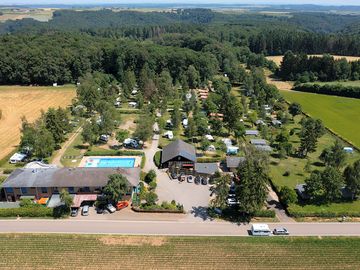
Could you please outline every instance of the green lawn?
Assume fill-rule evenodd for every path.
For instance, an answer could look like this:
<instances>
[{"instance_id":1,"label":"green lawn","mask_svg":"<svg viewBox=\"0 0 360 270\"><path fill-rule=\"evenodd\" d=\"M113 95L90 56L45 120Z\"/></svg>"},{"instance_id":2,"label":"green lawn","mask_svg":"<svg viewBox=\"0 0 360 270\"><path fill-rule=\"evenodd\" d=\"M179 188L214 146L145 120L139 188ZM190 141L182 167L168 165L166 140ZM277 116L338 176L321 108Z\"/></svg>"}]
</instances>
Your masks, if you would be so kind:
<instances>
[{"instance_id":1,"label":"green lawn","mask_svg":"<svg viewBox=\"0 0 360 270\"><path fill-rule=\"evenodd\" d=\"M355 99L335 96L323 95L318 94L287 91L281 91L281 93L289 102L297 102L301 104L304 111L313 117L321 119L327 127L352 143L358 147L360 147L360 127L359 123L360 115L360 99Z\"/></svg>"},{"instance_id":2,"label":"green lawn","mask_svg":"<svg viewBox=\"0 0 360 270\"><path fill-rule=\"evenodd\" d=\"M64 153L64 154L61 158L61 162L63 166L68 167L77 167L79 164L84 151L86 148L83 144L83 139L81 133L79 133L74 140L69 146ZM76 163L71 161L76 160Z\"/></svg>"},{"instance_id":3,"label":"green lawn","mask_svg":"<svg viewBox=\"0 0 360 270\"><path fill-rule=\"evenodd\" d=\"M128 269L360 269L360 238L332 237L270 237L266 238L246 237L178 237L144 236L87 235L29 234L1 234L0 239L0 251L1 257L0 268L15 269L21 268L26 269Z\"/></svg>"}]
</instances>

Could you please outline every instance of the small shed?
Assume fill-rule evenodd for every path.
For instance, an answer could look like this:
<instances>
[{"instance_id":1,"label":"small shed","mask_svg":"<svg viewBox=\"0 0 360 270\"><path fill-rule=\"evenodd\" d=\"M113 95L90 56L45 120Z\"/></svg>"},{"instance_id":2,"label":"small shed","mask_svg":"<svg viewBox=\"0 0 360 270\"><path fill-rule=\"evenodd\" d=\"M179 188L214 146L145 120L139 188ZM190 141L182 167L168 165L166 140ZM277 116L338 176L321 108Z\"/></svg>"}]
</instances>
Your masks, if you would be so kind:
<instances>
[{"instance_id":1,"label":"small shed","mask_svg":"<svg viewBox=\"0 0 360 270\"><path fill-rule=\"evenodd\" d=\"M252 145L267 145L267 144L266 140L262 139L251 139L250 142Z\"/></svg>"},{"instance_id":2,"label":"small shed","mask_svg":"<svg viewBox=\"0 0 360 270\"><path fill-rule=\"evenodd\" d=\"M226 159L226 166L228 170L232 172L236 172L237 169L241 163L245 161L245 157L239 157L231 156L227 156Z\"/></svg>"},{"instance_id":3,"label":"small shed","mask_svg":"<svg viewBox=\"0 0 360 270\"><path fill-rule=\"evenodd\" d=\"M270 152L272 152L273 151L271 147L268 145L255 145L255 148L261 151Z\"/></svg>"},{"instance_id":4,"label":"small shed","mask_svg":"<svg viewBox=\"0 0 360 270\"><path fill-rule=\"evenodd\" d=\"M351 147L344 147L343 150L347 153L351 153L351 155L354 151L355 150Z\"/></svg>"}]
</instances>

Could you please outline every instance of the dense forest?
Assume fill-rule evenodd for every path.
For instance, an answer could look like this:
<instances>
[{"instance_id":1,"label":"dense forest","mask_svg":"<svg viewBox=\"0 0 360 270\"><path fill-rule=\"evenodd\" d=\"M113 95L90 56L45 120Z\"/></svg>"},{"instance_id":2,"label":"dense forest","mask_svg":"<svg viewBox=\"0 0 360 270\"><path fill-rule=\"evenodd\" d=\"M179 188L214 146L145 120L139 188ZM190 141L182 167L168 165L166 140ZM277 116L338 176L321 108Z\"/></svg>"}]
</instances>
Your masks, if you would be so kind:
<instances>
[{"instance_id":1,"label":"dense forest","mask_svg":"<svg viewBox=\"0 0 360 270\"><path fill-rule=\"evenodd\" d=\"M284 55L280 68L277 73L277 75L286 80L296 80L303 83L321 80L319 81L352 80L360 80L360 61L348 62L345 58L341 59L336 59L329 55L325 55L322 57L316 57L314 56L310 57L305 54L295 54L289 51Z\"/></svg>"},{"instance_id":2,"label":"dense forest","mask_svg":"<svg viewBox=\"0 0 360 270\"><path fill-rule=\"evenodd\" d=\"M283 54L289 50L297 54L331 53L343 55L360 55L360 37L356 35L336 32L345 29L355 24L359 17L351 15L345 16L321 13L296 13L291 16L272 16L248 13L242 14L227 14L204 9L181 9L170 12L155 12L115 11L105 9L96 11L55 10L53 19L48 22L40 22L30 19L5 22L0 24L0 78L0 84L33 84L48 85L54 83L75 83L87 73L96 71L108 73L121 83L126 79L125 74L133 73L136 78L145 73L153 80L164 71L168 71L174 83L183 83L190 73L195 73L198 78L194 84L203 84L214 75L220 73L226 74L232 82L237 82L242 78L243 67L266 67L275 71L275 64L265 59L265 55L274 55ZM283 69L279 73L285 78L302 76L304 71L309 68L315 77L325 81L336 79L356 79L360 73L356 64L350 64L325 58L330 64L331 71L318 70L319 63L311 59L304 65L293 64L290 72ZM321 25L318 32L313 31L310 26L315 22ZM328 26L334 23L333 32Z\"/></svg>"}]
</instances>

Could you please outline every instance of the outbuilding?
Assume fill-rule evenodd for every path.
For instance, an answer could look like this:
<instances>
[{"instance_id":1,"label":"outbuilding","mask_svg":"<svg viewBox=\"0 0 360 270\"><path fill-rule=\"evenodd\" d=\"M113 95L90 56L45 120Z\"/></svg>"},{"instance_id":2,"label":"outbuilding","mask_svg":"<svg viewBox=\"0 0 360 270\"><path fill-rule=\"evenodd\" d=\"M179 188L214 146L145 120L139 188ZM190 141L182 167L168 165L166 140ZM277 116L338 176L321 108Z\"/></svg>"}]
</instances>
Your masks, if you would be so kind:
<instances>
[{"instance_id":1,"label":"outbuilding","mask_svg":"<svg viewBox=\"0 0 360 270\"><path fill-rule=\"evenodd\" d=\"M22 162L26 159L27 155L22 153L16 153L14 154L10 157L9 161L11 164L15 164L21 162Z\"/></svg>"}]
</instances>

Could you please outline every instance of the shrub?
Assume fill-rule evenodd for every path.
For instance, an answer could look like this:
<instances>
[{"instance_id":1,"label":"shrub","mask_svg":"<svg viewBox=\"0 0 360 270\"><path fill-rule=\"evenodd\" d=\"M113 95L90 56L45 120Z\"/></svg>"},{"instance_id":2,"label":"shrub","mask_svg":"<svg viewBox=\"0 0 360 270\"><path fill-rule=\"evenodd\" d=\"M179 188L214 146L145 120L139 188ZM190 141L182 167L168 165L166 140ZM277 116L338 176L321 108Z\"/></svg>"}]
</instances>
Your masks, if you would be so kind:
<instances>
[{"instance_id":1,"label":"shrub","mask_svg":"<svg viewBox=\"0 0 360 270\"><path fill-rule=\"evenodd\" d=\"M10 174L15 170L11 169L4 169L3 172L3 174Z\"/></svg>"},{"instance_id":2,"label":"shrub","mask_svg":"<svg viewBox=\"0 0 360 270\"><path fill-rule=\"evenodd\" d=\"M146 161L146 157L144 154L141 159L141 165L140 166L142 170L145 166Z\"/></svg>"},{"instance_id":3,"label":"shrub","mask_svg":"<svg viewBox=\"0 0 360 270\"><path fill-rule=\"evenodd\" d=\"M146 192L145 198L144 198L146 202L146 205L150 206L151 205L155 205L158 198L157 194L151 191L147 193Z\"/></svg>"},{"instance_id":4,"label":"shrub","mask_svg":"<svg viewBox=\"0 0 360 270\"><path fill-rule=\"evenodd\" d=\"M149 184L154 181L156 180L156 172L154 170L150 170L145 177L144 181Z\"/></svg>"},{"instance_id":5,"label":"shrub","mask_svg":"<svg viewBox=\"0 0 360 270\"><path fill-rule=\"evenodd\" d=\"M280 191L279 195L281 203L282 203L287 206L293 203L296 203L297 201L297 195L294 189L292 189L286 186L283 186Z\"/></svg>"},{"instance_id":6,"label":"shrub","mask_svg":"<svg viewBox=\"0 0 360 270\"><path fill-rule=\"evenodd\" d=\"M283 176L287 177L290 176L290 171L285 171L283 175Z\"/></svg>"},{"instance_id":7,"label":"shrub","mask_svg":"<svg viewBox=\"0 0 360 270\"><path fill-rule=\"evenodd\" d=\"M330 218L334 218L346 216L351 217L360 217L360 212L358 211L343 211L329 210L325 210L319 207L314 208L310 209L306 209L306 206L302 207L296 204L291 204L287 209L288 212L290 216L297 218L302 217L311 217Z\"/></svg>"},{"instance_id":8,"label":"shrub","mask_svg":"<svg viewBox=\"0 0 360 270\"><path fill-rule=\"evenodd\" d=\"M149 189L153 191L154 190L156 189L157 185L156 181L154 180L150 182L149 185Z\"/></svg>"},{"instance_id":9,"label":"shrub","mask_svg":"<svg viewBox=\"0 0 360 270\"><path fill-rule=\"evenodd\" d=\"M154 156L154 162L157 167L160 167L161 163L161 157L162 151L158 151Z\"/></svg>"}]
</instances>

